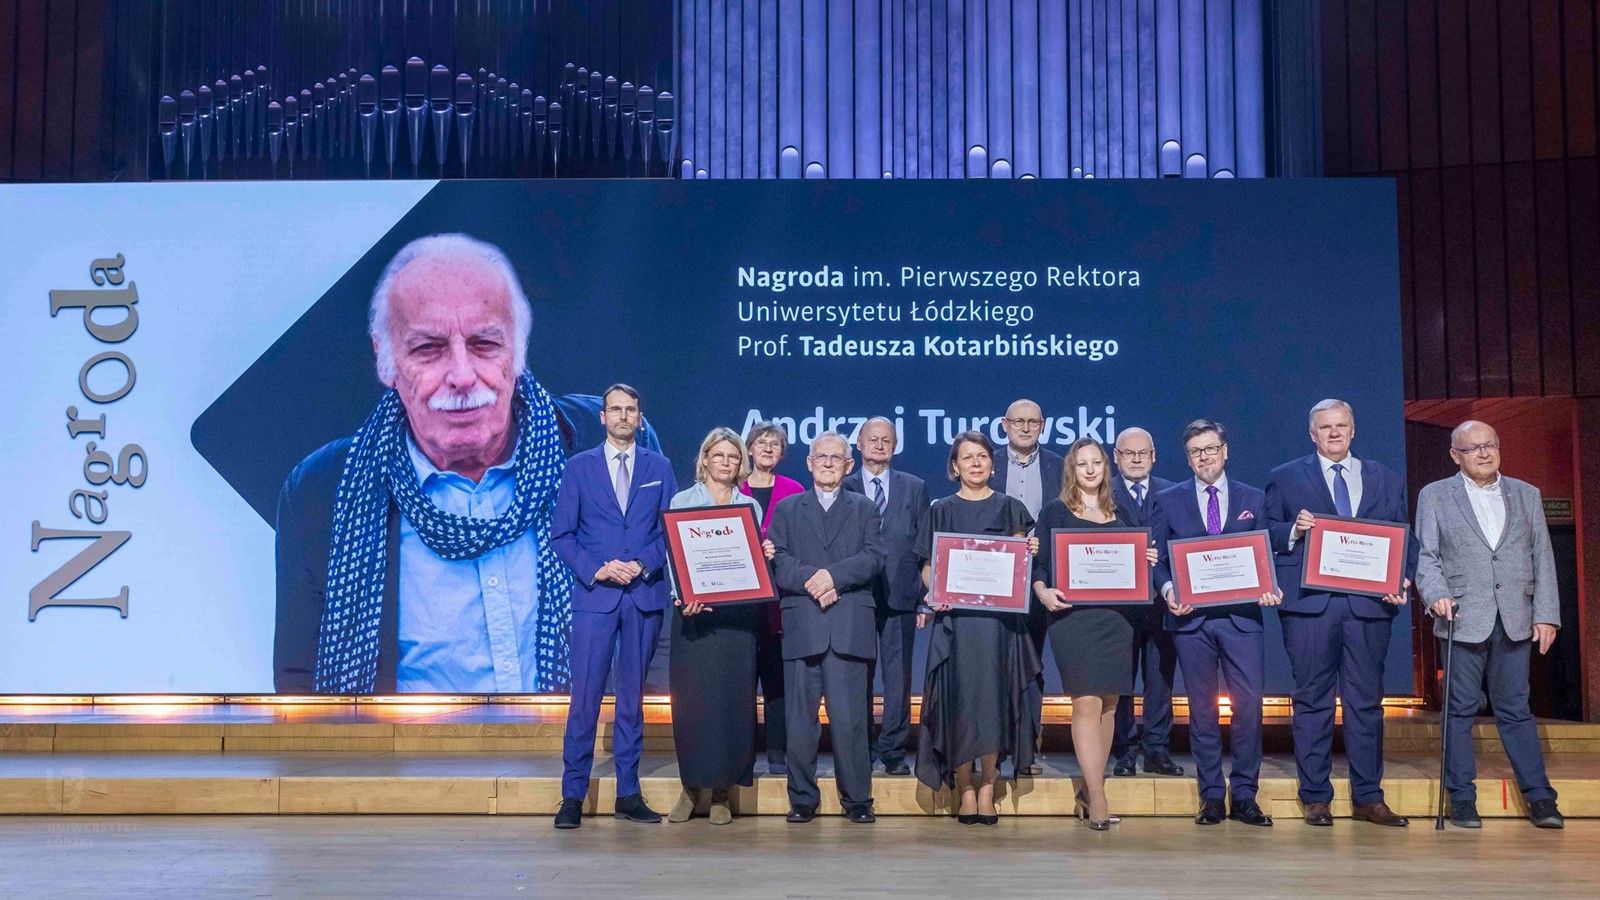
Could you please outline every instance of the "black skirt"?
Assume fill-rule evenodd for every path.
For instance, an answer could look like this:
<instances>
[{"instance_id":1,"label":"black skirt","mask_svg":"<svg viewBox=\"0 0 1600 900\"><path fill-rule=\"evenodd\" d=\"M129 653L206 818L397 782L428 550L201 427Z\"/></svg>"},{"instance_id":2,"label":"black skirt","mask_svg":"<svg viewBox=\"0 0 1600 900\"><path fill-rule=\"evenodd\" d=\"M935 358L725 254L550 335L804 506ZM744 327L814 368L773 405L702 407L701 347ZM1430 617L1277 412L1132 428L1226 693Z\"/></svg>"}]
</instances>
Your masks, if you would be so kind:
<instances>
[{"instance_id":1,"label":"black skirt","mask_svg":"<svg viewBox=\"0 0 1600 900\"><path fill-rule=\"evenodd\" d=\"M1011 757L1019 771L1033 765L1036 735L1032 714L1025 700L1025 689L1040 671L1039 659L1028 637L1026 616L1009 613L957 611L938 615L931 628L916 767L917 779L930 787L953 786L956 768L990 753L998 754L999 762Z\"/></svg>"},{"instance_id":2,"label":"black skirt","mask_svg":"<svg viewBox=\"0 0 1600 900\"><path fill-rule=\"evenodd\" d=\"M1082 606L1049 615L1048 638L1061 678L1064 692L1071 696L1108 695L1130 695L1134 694L1133 647L1135 631L1129 611L1144 615L1144 607L1102 607Z\"/></svg>"},{"instance_id":3,"label":"black skirt","mask_svg":"<svg viewBox=\"0 0 1600 900\"><path fill-rule=\"evenodd\" d=\"M674 743L683 787L692 790L718 790L753 783L756 723L756 639L758 619L765 613L765 603L715 608L696 616L684 617L678 609L672 609L669 672Z\"/></svg>"}]
</instances>

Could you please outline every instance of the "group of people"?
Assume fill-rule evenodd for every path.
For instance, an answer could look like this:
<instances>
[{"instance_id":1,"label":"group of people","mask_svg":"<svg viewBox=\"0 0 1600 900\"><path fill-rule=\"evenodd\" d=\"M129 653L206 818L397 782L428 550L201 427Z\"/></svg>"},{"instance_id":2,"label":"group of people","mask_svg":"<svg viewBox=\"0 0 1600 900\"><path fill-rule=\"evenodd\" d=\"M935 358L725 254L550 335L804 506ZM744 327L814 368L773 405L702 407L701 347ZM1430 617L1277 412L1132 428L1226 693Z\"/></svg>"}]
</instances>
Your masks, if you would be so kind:
<instances>
[{"instance_id":1,"label":"group of people","mask_svg":"<svg viewBox=\"0 0 1600 900\"><path fill-rule=\"evenodd\" d=\"M912 651L918 628L930 630L913 773L926 786L952 790L960 823L995 824L995 783L1006 762L1018 778L1038 774L1046 643L1073 704L1072 743L1082 777L1077 812L1096 831L1112 827L1106 776L1186 774L1169 754L1174 674L1183 672L1200 800L1196 823L1273 824L1256 800L1260 764L1265 607L1276 607L1295 681L1293 735L1305 822L1329 826L1336 698L1342 698L1353 819L1405 826L1383 797L1383 672L1393 620L1415 587L1442 638L1454 635L1445 780L1454 824L1477 828L1471 724L1487 685L1503 742L1536 826L1562 826L1527 699L1530 652L1548 652L1559 626L1554 563L1537 488L1500 473L1499 438L1487 424L1466 421L1452 433L1451 455L1461 472L1421 490L1401 591L1385 598L1300 589L1307 535L1324 515L1409 523L1402 477L1374 460L1353 455L1354 410L1332 399L1309 410L1310 454L1275 468L1264 490L1228 477L1229 442L1223 424L1200 418L1183 430L1180 447L1193 476L1177 484L1154 476L1156 442L1144 428L1124 429L1112 448L1081 438L1060 455L1040 445L1043 411L1029 399L1010 404L1002 450L976 430L955 437L947 461L955 493L931 503L923 480L894 467L895 429L886 418L867 420L853 437L824 432L807 449L808 486L776 473L790 439L778 425L712 429L698 447L694 485L682 491L643 418L639 391L616 383L597 396L551 397L524 368L531 316L513 269L500 249L463 235L432 235L409 243L389 262L371 300L369 326L384 396L357 433L314 451L286 480L279 504L276 686L286 692L571 690L557 828L581 826L602 700L609 683L615 692L616 817L659 822L639 791L644 685L663 627L670 633L669 677L682 795L668 818L732 821L731 791L755 778L758 685L764 698L768 772L787 775L791 823L818 815L819 708L825 700L841 809L850 822L872 822L874 761L890 776L911 776ZM710 608L676 598L667 566L663 510L738 504L754 506L778 602ZM1029 614L929 605L935 532L1027 538L1034 557ZM1070 605L1053 580L1052 531L1113 526L1150 528L1151 602L1127 606ZM1281 587L1248 604L1192 609L1174 591L1168 540L1267 529ZM1231 698L1231 771L1224 776L1218 696ZM879 673L884 711L874 734L872 687ZM1133 697L1142 672L1143 730L1135 725Z\"/></svg>"}]
</instances>

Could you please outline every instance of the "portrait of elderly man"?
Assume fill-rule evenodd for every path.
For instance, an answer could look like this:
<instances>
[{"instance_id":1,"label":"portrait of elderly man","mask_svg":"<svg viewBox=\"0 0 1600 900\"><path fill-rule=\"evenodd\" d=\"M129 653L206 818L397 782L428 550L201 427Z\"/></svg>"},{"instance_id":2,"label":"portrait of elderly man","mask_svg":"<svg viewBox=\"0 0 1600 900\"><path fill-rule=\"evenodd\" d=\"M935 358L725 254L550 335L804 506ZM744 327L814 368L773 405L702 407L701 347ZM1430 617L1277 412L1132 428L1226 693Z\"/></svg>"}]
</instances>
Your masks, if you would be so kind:
<instances>
[{"instance_id":1,"label":"portrait of elderly man","mask_svg":"<svg viewBox=\"0 0 1600 900\"><path fill-rule=\"evenodd\" d=\"M277 506L275 686L279 693L378 693L395 692L520 693L567 690L571 576L550 547L550 523L566 456L599 441L600 398L578 395L553 398L526 369L531 309L511 263L499 248L463 234L439 234L408 242L387 264L370 299L369 335L384 393L357 432L316 449L288 475ZM655 434L645 425L640 443L655 447Z\"/></svg>"}]
</instances>

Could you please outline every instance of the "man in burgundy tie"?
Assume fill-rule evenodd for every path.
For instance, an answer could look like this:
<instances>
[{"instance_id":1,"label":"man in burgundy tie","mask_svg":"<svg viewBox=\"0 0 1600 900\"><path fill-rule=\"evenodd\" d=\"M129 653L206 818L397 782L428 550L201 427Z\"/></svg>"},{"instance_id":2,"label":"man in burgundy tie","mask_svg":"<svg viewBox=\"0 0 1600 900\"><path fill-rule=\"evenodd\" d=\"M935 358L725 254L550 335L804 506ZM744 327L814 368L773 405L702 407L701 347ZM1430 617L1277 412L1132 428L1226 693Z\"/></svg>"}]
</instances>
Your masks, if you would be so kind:
<instances>
[{"instance_id":1,"label":"man in burgundy tie","mask_svg":"<svg viewBox=\"0 0 1600 900\"><path fill-rule=\"evenodd\" d=\"M1191 748L1195 757L1201 804L1195 822L1204 825L1220 824L1225 817L1251 825L1270 826L1273 822L1256 801L1262 749L1261 734L1264 657L1262 607L1280 604L1282 595L1275 591L1263 593L1254 604L1216 606L1197 610L1181 603L1173 588L1168 540L1266 529L1265 492L1224 475L1229 451L1224 427L1215 421L1200 419L1188 424L1183 435L1184 452L1194 477L1157 493L1149 524L1160 555L1154 576L1168 607L1164 626L1172 632L1189 700ZM1225 782L1221 762L1221 737L1218 704L1224 685L1231 702L1231 777Z\"/></svg>"}]
</instances>

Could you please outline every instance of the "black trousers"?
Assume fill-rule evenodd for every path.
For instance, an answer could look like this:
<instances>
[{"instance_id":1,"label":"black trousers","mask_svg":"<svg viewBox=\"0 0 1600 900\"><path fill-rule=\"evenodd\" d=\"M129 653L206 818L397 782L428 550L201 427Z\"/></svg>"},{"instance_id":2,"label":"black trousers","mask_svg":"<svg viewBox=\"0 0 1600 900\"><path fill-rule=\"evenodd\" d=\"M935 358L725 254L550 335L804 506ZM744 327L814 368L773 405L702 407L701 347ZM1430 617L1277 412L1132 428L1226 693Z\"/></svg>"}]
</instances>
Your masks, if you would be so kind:
<instances>
[{"instance_id":1,"label":"black trousers","mask_svg":"<svg viewBox=\"0 0 1600 900\"><path fill-rule=\"evenodd\" d=\"M821 798L816 775L821 729L818 710L825 698L834 755L835 776L842 805L847 807L871 802L871 754L868 738L871 709L866 703L869 689L870 660L843 656L831 650L820 655L785 660L788 735L788 794L792 806L820 807Z\"/></svg>"},{"instance_id":2,"label":"black trousers","mask_svg":"<svg viewBox=\"0 0 1600 900\"><path fill-rule=\"evenodd\" d=\"M916 614L914 610L902 611L878 607L876 619L879 654L871 669L881 674L883 686L883 710L880 728L873 743L873 756L886 762L905 759L910 743L910 702L912 669L916 631ZM873 678L869 672L868 687L868 704L870 709Z\"/></svg>"}]
</instances>

